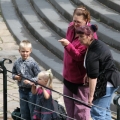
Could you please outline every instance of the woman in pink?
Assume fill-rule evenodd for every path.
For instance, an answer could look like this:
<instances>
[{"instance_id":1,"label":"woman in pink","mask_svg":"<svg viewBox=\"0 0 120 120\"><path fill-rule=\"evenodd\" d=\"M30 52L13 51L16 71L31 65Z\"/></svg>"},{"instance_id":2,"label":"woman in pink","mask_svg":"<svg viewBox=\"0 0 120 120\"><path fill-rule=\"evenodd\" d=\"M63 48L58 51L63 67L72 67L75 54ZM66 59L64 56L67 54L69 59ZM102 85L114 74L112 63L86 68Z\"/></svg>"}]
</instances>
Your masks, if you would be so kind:
<instances>
[{"instance_id":1,"label":"woman in pink","mask_svg":"<svg viewBox=\"0 0 120 120\"><path fill-rule=\"evenodd\" d=\"M86 86L87 79L86 75L86 71L83 65L84 63L84 58L87 48L87 47L81 44L79 40L79 36L80 35L76 34L76 29L81 26L85 26L87 24L89 27L90 23L90 14L88 10L83 6L80 6L74 10L73 16L73 20L70 24L67 31L66 38L59 40L64 47L64 65L63 72L64 84L64 88L63 92L65 96L66 95L74 98L85 102L88 103L89 88L87 84ZM66 107L67 113L68 116L73 118L77 120L89 120L90 118L90 109L81 104L80 104L69 99L64 97L64 102ZM95 32L94 36L97 40L97 36ZM68 117L67 120L70 120Z\"/></svg>"}]
</instances>

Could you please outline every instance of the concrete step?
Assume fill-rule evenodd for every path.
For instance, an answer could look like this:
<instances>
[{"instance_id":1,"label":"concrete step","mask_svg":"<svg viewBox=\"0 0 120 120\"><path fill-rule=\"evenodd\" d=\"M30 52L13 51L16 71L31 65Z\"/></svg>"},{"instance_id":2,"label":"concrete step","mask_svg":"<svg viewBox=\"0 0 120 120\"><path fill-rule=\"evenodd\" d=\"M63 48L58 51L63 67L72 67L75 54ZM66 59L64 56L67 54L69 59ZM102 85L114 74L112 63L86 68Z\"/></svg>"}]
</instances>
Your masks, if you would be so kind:
<instances>
[{"instance_id":1,"label":"concrete step","mask_svg":"<svg viewBox=\"0 0 120 120\"><path fill-rule=\"evenodd\" d=\"M116 29L120 31L120 14L112 10L107 7L104 6L97 1L95 0L71 0L78 5L83 4L88 8L92 16L99 20L100 21Z\"/></svg>"},{"instance_id":2,"label":"concrete step","mask_svg":"<svg viewBox=\"0 0 120 120\"><path fill-rule=\"evenodd\" d=\"M56 33L63 37L65 37L65 35L68 25L68 21L66 19L65 20L63 16L59 14L56 10L48 1L44 0L40 1L41 0L30 0L33 6L36 11L40 16L46 23L49 27L53 29Z\"/></svg>"},{"instance_id":3,"label":"concrete step","mask_svg":"<svg viewBox=\"0 0 120 120\"><path fill-rule=\"evenodd\" d=\"M120 13L120 0L98 0L99 2L114 10Z\"/></svg>"},{"instance_id":4,"label":"concrete step","mask_svg":"<svg viewBox=\"0 0 120 120\"><path fill-rule=\"evenodd\" d=\"M53 54L37 41L28 31L24 26L23 24L17 15L13 4L11 0L1 0L1 7L2 15L6 23L8 28L14 37L17 41L18 43L23 40L26 39L27 39L31 42L33 46L32 55L38 63L44 67L46 69L47 69L51 68L55 77L56 77L60 80L62 81L62 71L63 67L62 60L61 60ZM33 14L31 13L27 14L28 16ZM31 17L28 19L32 19ZM26 7L27 9L27 6Z\"/></svg>"},{"instance_id":5,"label":"concrete step","mask_svg":"<svg viewBox=\"0 0 120 120\"><path fill-rule=\"evenodd\" d=\"M57 10L57 11L69 21L72 21L72 18L73 12L75 8L71 3L70 0L48 0Z\"/></svg>"},{"instance_id":6,"label":"concrete step","mask_svg":"<svg viewBox=\"0 0 120 120\"><path fill-rule=\"evenodd\" d=\"M61 59L63 59L63 51L64 49L58 41L58 40L62 38L57 34L45 24L33 9L32 7L28 1L29 0L14 0L14 4L17 11L21 19L24 23L27 28L34 37L49 50L53 53L58 57Z\"/></svg>"}]
</instances>

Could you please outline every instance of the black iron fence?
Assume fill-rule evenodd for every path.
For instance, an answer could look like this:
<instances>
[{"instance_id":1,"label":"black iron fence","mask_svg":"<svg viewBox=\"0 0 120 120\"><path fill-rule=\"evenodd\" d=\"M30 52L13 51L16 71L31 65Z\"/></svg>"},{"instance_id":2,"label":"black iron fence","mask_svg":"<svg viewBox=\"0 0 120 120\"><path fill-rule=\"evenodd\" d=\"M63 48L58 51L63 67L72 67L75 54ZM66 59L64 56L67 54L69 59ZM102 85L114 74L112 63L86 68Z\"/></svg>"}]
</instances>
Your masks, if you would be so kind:
<instances>
[{"instance_id":1,"label":"black iron fence","mask_svg":"<svg viewBox=\"0 0 120 120\"><path fill-rule=\"evenodd\" d=\"M13 62L9 59L3 58L5 59L0 60L0 73L4 74L3 75L3 118L4 116L3 120L7 120L7 95L10 95L8 94L7 93L7 72L13 73L11 71L7 70L5 66L4 67L4 63L7 59L9 63L11 63ZM117 116L117 118L113 118L113 119L120 120L120 95L118 94L117 94L114 99L113 101L114 103L117 107L117 112L112 111L108 110L109 111L112 113L116 114ZM42 87L44 87L51 90L52 91L58 93L60 95L70 99L74 100L74 101L84 105L87 107L91 108L91 106L90 106L86 103L83 101L78 100L62 94L62 93L56 91L52 89L48 88L44 86ZM92 105L101 109L106 109L98 106ZM24 76L20 76L22 77L26 79L28 79L24 77ZM61 114L62 115L61 113L57 113L57 114ZM72 117L71 120L73 119L74 120ZM68 117L70 116L65 116ZM33 104L32 102L31 104ZM41 105L40 107L42 107ZM45 109L47 109L46 107ZM54 112L56 112L55 110Z\"/></svg>"}]
</instances>

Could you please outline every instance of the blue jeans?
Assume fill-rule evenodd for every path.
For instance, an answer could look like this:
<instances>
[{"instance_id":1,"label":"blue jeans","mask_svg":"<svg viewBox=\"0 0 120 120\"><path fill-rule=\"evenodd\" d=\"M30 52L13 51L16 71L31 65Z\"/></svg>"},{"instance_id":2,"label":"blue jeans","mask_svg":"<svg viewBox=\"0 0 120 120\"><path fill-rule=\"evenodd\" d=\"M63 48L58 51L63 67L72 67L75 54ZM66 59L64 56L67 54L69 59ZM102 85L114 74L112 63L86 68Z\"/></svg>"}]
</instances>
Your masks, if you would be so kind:
<instances>
[{"instance_id":1,"label":"blue jeans","mask_svg":"<svg viewBox=\"0 0 120 120\"><path fill-rule=\"evenodd\" d=\"M94 101L93 100L93 104L100 107L105 108L105 109L98 108L94 106L92 106L91 111L91 116L93 120L111 120L111 112L107 110L110 110L110 105L112 97L112 95L116 89L117 88L111 87L107 87L106 90L106 95L101 98L97 99Z\"/></svg>"},{"instance_id":2,"label":"blue jeans","mask_svg":"<svg viewBox=\"0 0 120 120\"><path fill-rule=\"evenodd\" d=\"M28 91L20 89L19 89L20 103L20 108L21 118L28 120L32 120L33 113L34 107L34 105L30 103L27 102L30 102L35 103L36 99L36 96L32 94L30 90Z\"/></svg>"}]
</instances>

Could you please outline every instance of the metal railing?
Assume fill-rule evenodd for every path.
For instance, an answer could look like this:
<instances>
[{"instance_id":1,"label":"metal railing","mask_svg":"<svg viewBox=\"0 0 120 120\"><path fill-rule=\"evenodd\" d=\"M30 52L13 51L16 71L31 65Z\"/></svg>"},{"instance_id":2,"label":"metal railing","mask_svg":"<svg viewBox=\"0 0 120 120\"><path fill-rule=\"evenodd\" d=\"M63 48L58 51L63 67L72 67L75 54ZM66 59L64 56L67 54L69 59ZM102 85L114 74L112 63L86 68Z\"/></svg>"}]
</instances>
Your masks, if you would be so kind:
<instances>
[{"instance_id":1,"label":"metal railing","mask_svg":"<svg viewBox=\"0 0 120 120\"><path fill-rule=\"evenodd\" d=\"M6 59L0 60L0 66L1 68L0 73L3 73L3 108L4 120L7 120L7 71L5 65L4 67L4 63L7 59L8 60L10 64L11 63L13 62L9 59L8 59L4 58Z\"/></svg>"},{"instance_id":2,"label":"metal railing","mask_svg":"<svg viewBox=\"0 0 120 120\"><path fill-rule=\"evenodd\" d=\"M8 71L4 65L4 63L7 59L8 60L10 64L11 63L13 62L9 59L3 58L5 59L0 60L0 73L4 74L3 75L3 115L4 113L3 117L4 116L3 120L7 120L7 71ZM120 120L120 95L118 94L117 94L114 99L113 101L116 106L117 104L117 119L115 120ZM54 90L51 90L55 92L56 92L61 95L68 98L80 103L86 106L87 107L91 108L91 106L87 105L88 104L83 101L80 101L76 99L72 98L68 96L63 95L63 94L58 92ZM106 108L101 108L98 106L92 105L101 109L105 109ZM111 112L113 112L112 110Z\"/></svg>"}]
</instances>

